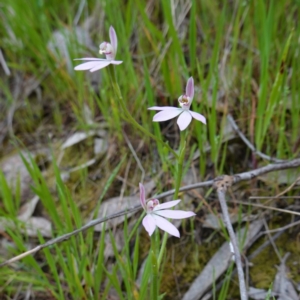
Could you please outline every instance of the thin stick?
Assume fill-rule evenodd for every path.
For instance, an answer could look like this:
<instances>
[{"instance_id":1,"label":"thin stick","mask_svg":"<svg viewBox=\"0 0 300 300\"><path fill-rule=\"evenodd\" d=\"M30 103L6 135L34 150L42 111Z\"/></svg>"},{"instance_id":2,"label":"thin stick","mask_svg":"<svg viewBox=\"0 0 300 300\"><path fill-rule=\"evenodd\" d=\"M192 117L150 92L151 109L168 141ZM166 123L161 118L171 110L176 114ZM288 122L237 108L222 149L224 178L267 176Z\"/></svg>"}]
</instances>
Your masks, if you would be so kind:
<instances>
[{"instance_id":1,"label":"thin stick","mask_svg":"<svg viewBox=\"0 0 300 300\"><path fill-rule=\"evenodd\" d=\"M231 115L227 115L227 118L233 128L246 145L250 148L252 152L262 158L275 163L281 163L286 161L287 160L282 160L271 157L257 150L254 146L245 136L239 128Z\"/></svg>"},{"instance_id":2,"label":"thin stick","mask_svg":"<svg viewBox=\"0 0 300 300\"><path fill-rule=\"evenodd\" d=\"M260 200L261 198L261 200L268 199L272 200L279 199L300 199L300 196L280 196L276 195L278 196L251 196L250 195L249 200L256 199Z\"/></svg>"},{"instance_id":3,"label":"thin stick","mask_svg":"<svg viewBox=\"0 0 300 300\"><path fill-rule=\"evenodd\" d=\"M11 74L10 70L7 65L2 52L0 48L0 64L1 64L4 71L7 76L10 76Z\"/></svg>"},{"instance_id":4,"label":"thin stick","mask_svg":"<svg viewBox=\"0 0 300 300\"><path fill-rule=\"evenodd\" d=\"M287 188L282 192L275 196L275 198L277 198L285 194L293 188L300 180L300 176L294 181L296 182L294 182Z\"/></svg>"},{"instance_id":5,"label":"thin stick","mask_svg":"<svg viewBox=\"0 0 300 300\"><path fill-rule=\"evenodd\" d=\"M131 143L128 137L125 132L126 131L123 131L123 135L128 146L134 158L135 159L138 166L142 173L141 180L142 183L144 180L145 175L145 171L134 149L134 148Z\"/></svg>"},{"instance_id":6,"label":"thin stick","mask_svg":"<svg viewBox=\"0 0 300 300\"><path fill-rule=\"evenodd\" d=\"M237 268L239 282L240 296L241 300L247 300L248 296L245 281L243 268L242 263L241 256L235 234L231 223L227 205L225 197L226 188L218 188L217 192L222 211L223 217L224 222L229 234L231 243L233 247L235 257L235 261Z\"/></svg>"},{"instance_id":7,"label":"thin stick","mask_svg":"<svg viewBox=\"0 0 300 300\"><path fill-rule=\"evenodd\" d=\"M23 258L31 254L33 254L39 251L44 248L48 247L54 244L61 242L66 241L71 238L71 237L96 225L107 221L114 218L121 216L130 212L133 212L141 209L140 205L127 210L124 210L106 217L96 219L91 221L82 227L72 232L68 233L56 238L50 240L45 243L38 246L32 249L12 258L0 264L0 267L10 264Z\"/></svg>"},{"instance_id":8,"label":"thin stick","mask_svg":"<svg viewBox=\"0 0 300 300\"><path fill-rule=\"evenodd\" d=\"M38 251L51 245L68 240L71 237L83 231L96 225L117 217L140 210L141 208L140 204L135 205L135 206L103 218L99 218L91 221L82 227L72 232L63 235L54 239L49 240L47 242L27 251L4 262L0 264L0 267L10 264ZM233 184L242 181L253 179L253 178L266 173L279 170L300 167L300 159L294 159L294 160L276 164L270 164L264 167L254 170L247 172L242 173L231 176ZM214 184L215 180L211 180L190 185L180 188L180 192L186 191L206 186L208 187ZM175 190L174 189L156 196L155 197L156 199L160 199L170 195L174 194Z\"/></svg>"},{"instance_id":9,"label":"thin stick","mask_svg":"<svg viewBox=\"0 0 300 300\"><path fill-rule=\"evenodd\" d=\"M279 228L274 229L270 230L269 229L266 231L262 232L262 234L268 233L272 233L285 230L300 224L300 220L295 222L294 222Z\"/></svg>"},{"instance_id":10,"label":"thin stick","mask_svg":"<svg viewBox=\"0 0 300 300\"><path fill-rule=\"evenodd\" d=\"M270 206L266 206L262 204L252 203L253 202L239 201L237 200L233 202L240 204L256 207L262 208L268 210L272 210L281 212L286 213L293 214L291 215L296 215L300 216L300 212L292 211L293 210L282 209Z\"/></svg>"},{"instance_id":11,"label":"thin stick","mask_svg":"<svg viewBox=\"0 0 300 300\"><path fill-rule=\"evenodd\" d=\"M275 243L270 233L269 232L269 228L267 223L264 217L263 216L263 220L264 226L266 230L267 231L265 231L275 252L280 262L282 263L282 258L278 249L278 248Z\"/></svg>"}]
</instances>

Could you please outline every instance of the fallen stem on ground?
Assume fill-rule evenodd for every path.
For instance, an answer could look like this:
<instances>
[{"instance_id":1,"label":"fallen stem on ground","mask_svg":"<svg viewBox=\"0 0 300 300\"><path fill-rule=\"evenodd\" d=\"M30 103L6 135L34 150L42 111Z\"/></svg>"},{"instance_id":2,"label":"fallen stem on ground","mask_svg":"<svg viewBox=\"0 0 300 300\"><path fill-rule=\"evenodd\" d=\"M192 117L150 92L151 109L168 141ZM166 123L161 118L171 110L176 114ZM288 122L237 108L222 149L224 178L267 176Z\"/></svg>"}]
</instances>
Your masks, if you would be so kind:
<instances>
[{"instance_id":1,"label":"fallen stem on ground","mask_svg":"<svg viewBox=\"0 0 300 300\"><path fill-rule=\"evenodd\" d=\"M217 192L222 212L224 222L228 232L229 233L230 241L233 247L234 253L235 261L237 268L239 282L240 296L241 300L246 300L248 299L248 295L245 282L244 274L240 252L236 238L230 218L226 201L225 196L226 189L222 188L218 188Z\"/></svg>"},{"instance_id":2,"label":"fallen stem on ground","mask_svg":"<svg viewBox=\"0 0 300 300\"><path fill-rule=\"evenodd\" d=\"M10 264L19 260L29 255L34 254L39 251L54 244L68 240L71 237L96 225L107 221L111 219L125 215L125 214L134 212L143 208L138 204L135 206L111 215L106 217L96 219L91 221L82 227L72 232L63 235L54 239L49 240L47 242L27 251L4 262L0 264L0 267ZM250 180L260 175L270 172L286 169L300 167L300 159L296 159L282 163L270 164L258 169L245 172L231 176L234 184L243 181ZM198 188L207 186L211 186L214 184L214 180L209 180L209 181L197 183L180 188L180 192L186 191ZM174 189L156 196L154 198L159 199L174 194L175 190Z\"/></svg>"}]
</instances>

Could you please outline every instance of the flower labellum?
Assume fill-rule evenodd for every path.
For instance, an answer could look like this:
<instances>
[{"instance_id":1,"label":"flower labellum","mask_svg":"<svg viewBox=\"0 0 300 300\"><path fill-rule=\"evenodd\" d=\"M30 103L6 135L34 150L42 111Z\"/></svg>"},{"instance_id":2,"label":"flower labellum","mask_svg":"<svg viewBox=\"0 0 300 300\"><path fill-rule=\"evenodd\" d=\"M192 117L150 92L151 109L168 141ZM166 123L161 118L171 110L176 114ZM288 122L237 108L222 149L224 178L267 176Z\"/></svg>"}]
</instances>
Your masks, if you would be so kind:
<instances>
[{"instance_id":1,"label":"flower labellum","mask_svg":"<svg viewBox=\"0 0 300 300\"><path fill-rule=\"evenodd\" d=\"M169 120L175 117L179 116L177 123L181 131L185 130L191 122L193 118L205 124L206 124L206 118L202 115L196 112L191 111L190 108L194 95L194 82L192 76L188 80L186 88L186 93L178 98L178 101L181 108L167 106L161 107L156 106L148 108L150 110L156 110L161 112L154 115L153 120L155 122L160 122Z\"/></svg>"},{"instance_id":2,"label":"flower labellum","mask_svg":"<svg viewBox=\"0 0 300 300\"><path fill-rule=\"evenodd\" d=\"M140 190L140 201L142 206L147 214L143 219L142 223L144 227L150 236L152 235L156 227L156 226L168 233L176 237L180 237L180 234L177 228L167 220L164 218L177 219L182 219L191 217L197 215L193 212L190 211L174 210L167 209L173 207L178 204L182 200L175 200L160 204L157 199L152 199L146 203L144 186L140 182L139 186Z\"/></svg>"},{"instance_id":3,"label":"flower labellum","mask_svg":"<svg viewBox=\"0 0 300 300\"><path fill-rule=\"evenodd\" d=\"M99 47L100 48L99 53L101 54L105 54L106 58L107 59L95 58L86 58L76 59L78 60L89 61L75 67L74 69L77 70L88 70L92 72L99 70L111 64L118 65L122 63L122 61L116 61L115 58L117 50L117 38L116 33L113 27L111 26L110 25L109 33L110 39L110 43L106 42L102 42Z\"/></svg>"}]
</instances>

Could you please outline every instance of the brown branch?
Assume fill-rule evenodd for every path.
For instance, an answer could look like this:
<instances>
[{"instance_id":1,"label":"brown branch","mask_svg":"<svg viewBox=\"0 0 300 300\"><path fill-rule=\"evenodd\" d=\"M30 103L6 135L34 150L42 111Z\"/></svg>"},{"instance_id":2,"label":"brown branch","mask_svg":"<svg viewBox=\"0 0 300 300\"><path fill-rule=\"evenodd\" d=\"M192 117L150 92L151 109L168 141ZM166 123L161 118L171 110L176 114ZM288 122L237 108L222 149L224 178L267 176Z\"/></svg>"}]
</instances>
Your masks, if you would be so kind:
<instances>
[{"instance_id":1,"label":"brown branch","mask_svg":"<svg viewBox=\"0 0 300 300\"><path fill-rule=\"evenodd\" d=\"M82 227L72 232L63 235L54 239L49 240L49 241L23 253L8 260L0 264L0 267L10 264L38 251L51 245L68 240L70 237L96 225L117 217L140 210L141 208L140 204L138 204L133 207L127 209L103 218L99 218L91 221ZM295 168L300 166L300 159L294 159L294 160L281 163L271 164L261 168L247 172L242 173L231 176L233 184L237 183L241 181L250 180L260 175L270 172L284 169ZM214 181L217 181L223 178L222 176L212 180L198 183L186 186L181 188L180 192L186 191L198 188L207 186L208 187L213 185ZM174 189L156 196L154 198L160 199L170 195L174 194L175 190Z\"/></svg>"}]
</instances>

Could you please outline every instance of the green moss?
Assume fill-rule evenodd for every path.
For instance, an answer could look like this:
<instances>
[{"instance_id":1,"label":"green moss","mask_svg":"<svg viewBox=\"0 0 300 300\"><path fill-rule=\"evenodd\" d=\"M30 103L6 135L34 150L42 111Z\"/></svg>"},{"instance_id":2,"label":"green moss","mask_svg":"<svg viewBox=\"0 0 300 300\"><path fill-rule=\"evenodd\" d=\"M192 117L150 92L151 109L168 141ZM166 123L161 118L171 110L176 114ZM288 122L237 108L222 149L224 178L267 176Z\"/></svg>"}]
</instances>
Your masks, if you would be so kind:
<instances>
[{"instance_id":1,"label":"green moss","mask_svg":"<svg viewBox=\"0 0 300 300\"><path fill-rule=\"evenodd\" d=\"M276 266L280 266L280 260L277 255L271 244L258 254L251 262L253 265L250 269L250 278L253 286L260 288L268 289L273 281L274 281L277 270ZM299 270L300 266L300 261L299 257L300 251L300 243L299 239L295 238L293 233L286 230L275 242L277 248L282 258L288 251L290 255L286 263L287 269L291 271L287 274L290 278L296 281L300 280ZM273 218L269 224L270 229L280 228L289 222L290 216L284 215L286 216L280 216ZM264 237L255 243L252 251L256 249L268 239L268 237Z\"/></svg>"},{"instance_id":2,"label":"green moss","mask_svg":"<svg viewBox=\"0 0 300 300\"><path fill-rule=\"evenodd\" d=\"M221 246L224 241L222 237L216 236L213 241L199 245L197 245L191 241L191 238L187 239L184 241L173 238L169 241L166 260L163 272L160 293L166 293L165 299L178 299L178 289L182 293L188 289L191 283L199 274L209 260Z\"/></svg>"},{"instance_id":3,"label":"green moss","mask_svg":"<svg viewBox=\"0 0 300 300\"><path fill-rule=\"evenodd\" d=\"M161 293L166 293L165 299L180 299L179 290L182 296L185 291L189 288L194 279L198 276L211 258L221 246L225 240L218 233L210 242L199 245L194 244L191 239L179 240L173 238L169 240L166 256L166 261L162 272L160 290ZM262 251L254 258L250 261L253 265L249 268L250 276L250 285L259 288L268 289L274 281L280 261L271 245ZM291 252L286 264L287 268L287 276L296 282L300 281L300 238L287 231L276 240L276 245L282 257L288 252ZM227 295L227 299L239 299L238 279L236 275L231 280L229 290ZM283 226L287 223L289 216L285 217L278 216L272 219L269 223L270 229L278 228ZM247 254L248 256L265 242L269 238L266 236L258 240ZM223 275L220 280L224 279Z\"/></svg>"}]
</instances>

